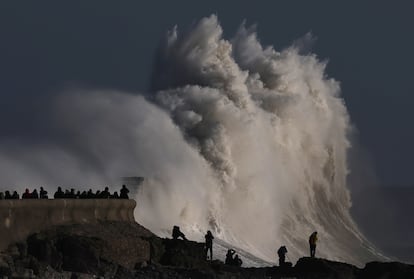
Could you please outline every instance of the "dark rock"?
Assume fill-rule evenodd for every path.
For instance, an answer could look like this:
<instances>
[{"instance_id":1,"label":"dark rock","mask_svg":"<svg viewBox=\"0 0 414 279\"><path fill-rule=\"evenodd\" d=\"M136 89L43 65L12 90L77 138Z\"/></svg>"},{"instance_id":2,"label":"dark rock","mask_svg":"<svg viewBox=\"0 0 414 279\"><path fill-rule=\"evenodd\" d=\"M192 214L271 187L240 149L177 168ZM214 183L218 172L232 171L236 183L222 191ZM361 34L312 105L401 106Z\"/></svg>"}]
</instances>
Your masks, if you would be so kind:
<instances>
[{"instance_id":1,"label":"dark rock","mask_svg":"<svg viewBox=\"0 0 414 279\"><path fill-rule=\"evenodd\" d=\"M414 266L397 262L391 262L387 263L379 262L372 262L366 264L365 268L359 274L358 278L363 279L372 279L376 278L387 279L409 279L414 278Z\"/></svg>"},{"instance_id":2,"label":"dark rock","mask_svg":"<svg viewBox=\"0 0 414 279\"><path fill-rule=\"evenodd\" d=\"M135 276L135 272L129 269L125 268L119 265L114 275L110 277L108 276L104 276L104 278L117 278L128 279L132 279L136 278Z\"/></svg>"},{"instance_id":3,"label":"dark rock","mask_svg":"<svg viewBox=\"0 0 414 279\"><path fill-rule=\"evenodd\" d=\"M400 263L383 263L375 262L367 264L363 270L352 265L323 259L301 258L294 267L283 268L279 267L247 268L226 265L217 260L211 262L205 260L204 244L191 241L164 239L159 238L138 224L129 222L103 222L96 224L78 224L61 226L31 235L24 242L11 245L9 249L0 254L0 277L5 276L19 278L47 278L64 279L77 278L81 279L102 278L142 278L153 279L176 278L226 279L235 278L277 278L318 279L341 278L346 279L397 278L414 278L414 266Z\"/></svg>"},{"instance_id":4,"label":"dark rock","mask_svg":"<svg viewBox=\"0 0 414 279\"><path fill-rule=\"evenodd\" d=\"M99 274L100 265L101 247L103 247L104 243L103 241L99 239L86 237L82 236L69 236L65 235L58 238L56 242L56 247L59 252L62 256L62 269L66 271L71 271L92 274Z\"/></svg>"},{"instance_id":5,"label":"dark rock","mask_svg":"<svg viewBox=\"0 0 414 279\"><path fill-rule=\"evenodd\" d=\"M12 270L9 263L13 261L11 257L5 254L1 254L0 257L0 276L8 276L8 277L12 274Z\"/></svg>"},{"instance_id":6,"label":"dark rock","mask_svg":"<svg viewBox=\"0 0 414 279\"><path fill-rule=\"evenodd\" d=\"M20 243L16 243L16 246L19 252L19 255L22 257L26 257L27 255L27 243L25 242L18 242Z\"/></svg>"},{"instance_id":7,"label":"dark rock","mask_svg":"<svg viewBox=\"0 0 414 279\"><path fill-rule=\"evenodd\" d=\"M165 247L163 243L163 239L159 238L154 235L145 239L150 243L150 258L149 262L152 263L159 263L165 252Z\"/></svg>"},{"instance_id":8,"label":"dark rock","mask_svg":"<svg viewBox=\"0 0 414 279\"><path fill-rule=\"evenodd\" d=\"M15 270L22 269L30 269L36 275L40 274L42 269L41 265L38 261L37 259L32 256L28 256L23 258L22 257L15 259L14 258L14 262Z\"/></svg>"},{"instance_id":9,"label":"dark rock","mask_svg":"<svg viewBox=\"0 0 414 279\"><path fill-rule=\"evenodd\" d=\"M112 222L103 222L98 224L92 224L63 226L47 231L32 235L27 240L27 248L28 254L34 256L40 261L46 263L56 270L63 271L61 270L76 272L94 274L102 274L107 265L101 265L102 261L109 263L122 266L128 269L134 269L135 265L150 260L150 243L144 239L152 236L153 234L139 225L134 223Z\"/></svg>"},{"instance_id":10,"label":"dark rock","mask_svg":"<svg viewBox=\"0 0 414 279\"><path fill-rule=\"evenodd\" d=\"M8 255L12 256L13 257L18 257L20 256L20 252L18 246L20 245L16 244L12 244L14 245L10 245L6 251Z\"/></svg>"},{"instance_id":11,"label":"dark rock","mask_svg":"<svg viewBox=\"0 0 414 279\"><path fill-rule=\"evenodd\" d=\"M205 259L204 244L186 240L163 239L162 243L164 247L165 251L160 260L161 264L165 265L189 268L204 267L208 264Z\"/></svg>"},{"instance_id":12,"label":"dark rock","mask_svg":"<svg viewBox=\"0 0 414 279\"><path fill-rule=\"evenodd\" d=\"M38 233L40 234L35 234L28 237L27 242L27 254L31 255L40 261L44 262L50 265L54 269L60 271L62 270L63 259L62 252L61 254L56 246L56 237L49 234L43 233Z\"/></svg>"},{"instance_id":13,"label":"dark rock","mask_svg":"<svg viewBox=\"0 0 414 279\"><path fill-rule=\"evenodd\" d=\"M63 271L64 272L59 272L50 268L48 268L44 270L44 272L37 278L58 279L70 279L74 278L79 279L95 279L98 278L94 275L78 273L67 272Z\"/></svg>"},{"instance_id":14,"label":"dark rock","mask_svg":"<svg viewBox=\"0 0 414 279\"><path fill-rule=\"evenodd\" d=\"M344 263L326 260L324 259L304 257L305 258L300 258L294 268L296 274L301 278L330 278L343 279L356 278L358 270L355 266Z\"/></svg>"}]
</instances>

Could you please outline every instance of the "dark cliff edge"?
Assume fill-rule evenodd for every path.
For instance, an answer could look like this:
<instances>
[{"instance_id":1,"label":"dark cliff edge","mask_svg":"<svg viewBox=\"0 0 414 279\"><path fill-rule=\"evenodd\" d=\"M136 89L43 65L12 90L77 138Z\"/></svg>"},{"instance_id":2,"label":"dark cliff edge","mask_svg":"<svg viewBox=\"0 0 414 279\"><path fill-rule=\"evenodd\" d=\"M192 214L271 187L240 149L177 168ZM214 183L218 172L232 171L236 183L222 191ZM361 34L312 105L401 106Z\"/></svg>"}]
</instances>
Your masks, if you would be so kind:
<instances>
[{"instance_id":1,"label":"dark cliff edge","mask_svg":"<svg viewBox=\"0 0 414 279\"><path fill-rule=\"evenodd\" d=\"M349 264L320 259L301 258L293 268L283 269L279 267L243 268L225 265L219 261L208 262L204 258L204 244L191 241L164 239L158 237L148 230L135 222L115 221L99 221L94 223L59 225L30 235L24 240L10 245L7 249L0 253L0 278L152 278L224 278L299 278L308 279L341 278L368 278L414 278L414 266L395 262L385 263L375 262L369 263L361 269Z\"/></svg>"}]
</instances>

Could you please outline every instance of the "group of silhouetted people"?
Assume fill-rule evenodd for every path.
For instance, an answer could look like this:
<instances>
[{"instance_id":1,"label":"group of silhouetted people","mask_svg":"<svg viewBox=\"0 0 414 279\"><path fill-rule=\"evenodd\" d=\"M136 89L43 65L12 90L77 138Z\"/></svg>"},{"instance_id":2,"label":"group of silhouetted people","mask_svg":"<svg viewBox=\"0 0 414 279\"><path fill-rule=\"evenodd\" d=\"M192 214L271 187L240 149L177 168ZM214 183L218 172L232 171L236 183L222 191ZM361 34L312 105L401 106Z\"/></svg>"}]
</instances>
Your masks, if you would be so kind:
<instances>
[{"instance_id":1,"label":"group of silhouetted people","mask_svg":"<svg viewBox=\"0 0 414 279\"><path fill-rule=\"evenodd\" d=\"M286 262L286 255L288 251L287 250L286 246L282 246L278 249L277 253L279 257L279 266L282 267L292 267L292 263L288 262ZM309 241L308 239L310 250L310 256L311 258L315 258L316 248L316 244L318 240L317 233L315 230L309 237Z\"/></svg>"},{"instance_id":2,"label":"group of silhouetted people","mask_svg":"<svg viewBox=\"0 0 414 279\"><path fill-rule=\"evenodd\" d=\"M29 189L24 190L26 191L22 194L21 198L24 199L46 199L48 198L47 193L48 192L44 190L43 187L40 187L40 191L38 193L36 189L35 189L31 192L30 193ZM10 194L10 191L6 190L3 195L3 192L0 192L0 200L4 199L9 200L15 199L16 200L20 199L20 197L16 190L15 192L14 190L13 194Z\"/></svg>"},{"instance_id":3,"label":"group of silhouetted people","mask_svg":"<svg viewBox=\"0 0 414 279\"><path fill-rule=\"evenodd\" d=\"M236 251L233 249L228 249L227 253L226 254L225 263L226 265L230 265L240 267L242 265L242 261L240 257L236 254L235 255Z\"/></svg>"},{"instance_id":4,"label":"group of silhouetted people","mask_svg":"<svg viewBox=\"0 0 414 279\"><path fill-rule=\"evenodd\" d=\"M236 266L240 267L242 265L242 261L240 257L236 253L235 249L228 249L225 260L225 264L228 265ZM214 237L209 229L205 237L205 254L206 260L210 259L211 261L213 258L213 241ZM288 268L292 267L292 263L286 261L288 251L286 246L281 246L277 252L279 259L279 266L283 268ZM316 251L316 244L318 240L317 233L316 231L309 236L310 257L314 258ZM183 232L181 232L179 226L173 226L172 235L173 239L177 241L180 237L183 240L187 240Z\"/></svg>"},{"instance_id":5,"label":"group of silhouetted people","mask_svg":"<svg viewBox=\"0 0 414 279\"><path fill-rule=\"evenodd\" d=\"M8 190L3 193L4 192L0 192L0 200L5 199L20 199L20 197L18 193L16 192L18 191L14 191L13 194L10 194L10 190L9 192Z\"/></svg>"},{"instance_id":6,"label":"group of silhouetted people","mask_svg":"<svg viewBox=\"0 0 414 279\"><path fill-rule=\"evenodd\" d=\"M107 187L102 191L98 190L94 193L91 188L87 191L79 192L81 191L74 192L76 191L72 188L71 190L66 189L64 192L59 186L57 191L55 192L54 197L56 199L129 199L128 195L129 191L126 187L125 185L122 185L119 196L117 191L115 191L112 195L109 191L109 188Z\"/></svg>"},{"instance_id":7,"label":"group of silhouetted people","mask_svg":"<svg viewBox=\"0 0 414 279\"><path fill-rule=\"evenodd\" d=\"M97 190L99 191L93 192L91 188L87 191L80 192L80 191L75 192L75 189L71 188L73 189L63 191L61 187L58 188L54 195L54 199L129 199L129 191L126 186L127 185L122 185L119 196L116 190L112 195L109 191L109 189L107 186L103 191ZM27 188L20 198L24 199L48 199L48 192L41 186L39 193L36 188L31 192ZM6 193L0 192L0 199L20 199L19 195L16 190L11 195L9 190L4 192Z\"/></svg>"},{"instance_id":8,"label":"group of silhouetted people","mask_svg":"<svg viewBox=\"0 0 414 279\"><path fill-rule=\"evenodd\" d=\"M36 188L31 192L30 193L29 189L25 189L25 191L22 195L22 199L48 199L47 191L45 191L43 187L40 187L40 191L38 193Z\"/></svg>"},{"instance_id":9,"label":"group of silhouetted people","mask_svg":"<svg viewBox=\"0 0 414 279\"><path fill-rule=\"evenodd\" d=\"M212 261L213 257L213 241L214 237L212 234L210 230L208 230L205 236L205 256L206 260L208 260ZM236 254L234 249L229 249L226 256L225 264L229 265L238 266L240 267L242 265L242 261L240 257ZM181 231L179 226L174 225L173 227L172 234L172 238L177 241L180 237L183 240L187 240L185 234Z\"/></svg>"}]
</instances>

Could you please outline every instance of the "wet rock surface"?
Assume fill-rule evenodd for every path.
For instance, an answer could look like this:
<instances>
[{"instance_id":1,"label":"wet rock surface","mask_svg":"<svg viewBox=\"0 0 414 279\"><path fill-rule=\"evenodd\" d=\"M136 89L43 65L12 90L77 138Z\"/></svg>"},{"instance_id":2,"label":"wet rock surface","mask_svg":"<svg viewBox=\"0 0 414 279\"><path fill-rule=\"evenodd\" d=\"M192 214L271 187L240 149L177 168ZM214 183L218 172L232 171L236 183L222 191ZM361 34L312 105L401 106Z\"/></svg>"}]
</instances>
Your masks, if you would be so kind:
<instances>
[{"instance_id":1,"label":"wet rock surface","mask_svg":"<svg viewBox=\"0 0 414 279\"><path fill-rule=\"evenodd\" d=\"M94 224L72 225L60 226L30 235L25 241L11 245L8 249L0 253L0 278L142 278L154 279L175 278L224 278L299 278L303 279L346 278L365 279L376 278L414 278L414 266L395 262L385 263L375 262L369 263L361 269L349 264L331 261L323 259L302 258L291 268L270 267L256 268L243 268L225 265L219 261L208 262L204 258L204 244L191 241L164 239L157 237L148 230L136 223L126 222L105 221Z\"/></svg>"}]
</instances>

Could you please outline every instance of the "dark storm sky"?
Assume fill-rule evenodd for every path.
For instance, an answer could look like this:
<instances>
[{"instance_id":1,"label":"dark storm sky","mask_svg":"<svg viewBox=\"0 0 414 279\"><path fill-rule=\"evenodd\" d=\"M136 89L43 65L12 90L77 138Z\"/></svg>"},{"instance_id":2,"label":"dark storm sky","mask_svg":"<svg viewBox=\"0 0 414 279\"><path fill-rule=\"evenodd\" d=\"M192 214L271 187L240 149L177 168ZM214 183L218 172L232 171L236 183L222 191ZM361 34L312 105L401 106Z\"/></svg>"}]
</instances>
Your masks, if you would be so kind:
<instances>
[{"instance_id":1,"label":"dark storm sky","mask_svg":"<svg viewBox=\"0 0 414 279\"><path fill-rule=\"evenodd\" d=\"M318 38L312 50L323 59L329 59L328 74L341 82L343 95L352 120L358 131L359 140L374 164L379 183L383 185L414 185L412 159L414 155L414 132L410 121L414 118L414 91L412 66L414 62L413 4L391 1L386 4L380 4L375 1L341 1L349 4L325 4L329 1L263 1L263 5L255 1L170 1L94 1L36 1L1 1L0 9L0 139L12 136L26 137L28 141L34 133L42 133L29 128L36 119L36 111L48 96L71 84L80 84L87 87L113 88L131 91L146 91L149 85L153 57L158 43L165 33L176 24L182 28L186 28L197 20L212 13L217 14L227 37L231 38L241 22L246 19L248 24L258 23L259 37L264 44L272 44L279 50L310 31Z\"/></svg>"}]
</instances>

